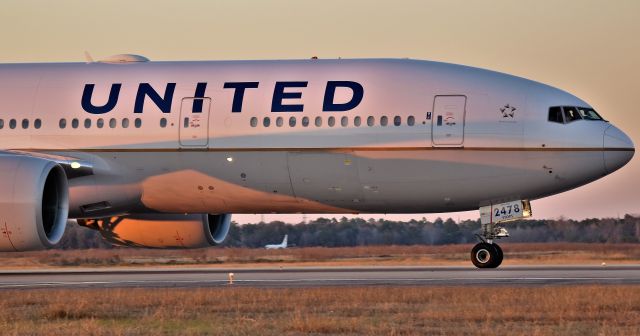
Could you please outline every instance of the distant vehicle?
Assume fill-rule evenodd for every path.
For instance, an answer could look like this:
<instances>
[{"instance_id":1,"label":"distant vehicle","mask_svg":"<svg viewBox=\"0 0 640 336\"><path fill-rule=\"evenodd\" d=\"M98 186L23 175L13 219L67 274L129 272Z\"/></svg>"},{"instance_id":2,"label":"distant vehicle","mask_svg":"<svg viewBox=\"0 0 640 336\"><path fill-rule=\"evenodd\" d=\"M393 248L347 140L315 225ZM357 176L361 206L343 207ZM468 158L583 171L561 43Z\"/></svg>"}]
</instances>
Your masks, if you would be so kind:
<instances>
[{"instance_id":1,"label":"distant vehicle","mask_svg":"<svg viewBox=\"0 0 640 336\"><path fill-rule=\"evenodd\" d=\"M286 249L287 247L288 235L285 235L283 240L282 243L278 244L271 244L265 245L265 248L268 249Z\"/></svg>"}]
</instances>

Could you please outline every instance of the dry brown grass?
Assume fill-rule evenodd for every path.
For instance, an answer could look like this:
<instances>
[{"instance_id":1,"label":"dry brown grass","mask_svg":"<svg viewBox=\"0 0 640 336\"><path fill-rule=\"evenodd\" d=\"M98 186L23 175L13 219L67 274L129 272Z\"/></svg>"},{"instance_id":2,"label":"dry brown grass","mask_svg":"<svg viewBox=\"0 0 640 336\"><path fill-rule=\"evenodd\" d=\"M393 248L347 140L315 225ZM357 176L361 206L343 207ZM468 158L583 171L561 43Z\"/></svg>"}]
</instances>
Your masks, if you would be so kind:
<instances>
[{"instance_id":1,"label":"dry brown grass","mask_svg":"<svg viewBox=\"0 0 640 336\"><path fill-rule=\"evenodd\" d=\"M418 335L640 335L640 289L636 286L576 286L568 287L358 287L290 289L222 288L196 289L90 289L2 291L0 326L3 335L168 335L172 334L203 335Z\"/></svg>"},{"instance_id":2,"label":"dry brown grass","mask_svg":"<svg viewBox=\"0 0 640 336\"><path fill-rule=\"evenodd\" d=\"M0 268L34 268L68 266L112 266L151 265L155 266L180 265L202 265L228 267L247 267L283 265L296 266L332 265L336 266L371 265L417 265L421 266L440 265L469 265L469 255L472 244L460 245L430 246L379 246L336 248L293 248L282 250L248 249L244 248L215 248L192 250L157 250L126 248L110 250L71 250L65 251L55 250L20 253L0 253ZM610 264L637 263L640 259L640 244L592 244L558 243L542 244L504 243L505 259L504 265L527 264L599 264L603 262Z\"/></svg>"}]
</instances>

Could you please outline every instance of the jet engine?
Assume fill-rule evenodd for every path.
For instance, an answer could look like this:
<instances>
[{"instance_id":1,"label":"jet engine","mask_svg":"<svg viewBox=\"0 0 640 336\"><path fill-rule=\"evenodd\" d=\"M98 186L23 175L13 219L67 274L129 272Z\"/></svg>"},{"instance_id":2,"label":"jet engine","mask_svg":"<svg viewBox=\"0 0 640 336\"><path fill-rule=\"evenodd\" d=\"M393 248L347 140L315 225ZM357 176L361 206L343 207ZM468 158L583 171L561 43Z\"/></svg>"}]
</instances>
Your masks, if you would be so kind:
<instances>
[{"instance_id":1,"label":"jet engine","mask_svg":"<svg viewBox=\"0 0 640 336\"><path fill-rule=\"evenodd\" d=\"M99 231L105 240L115 245L134 247L159 248L175 248L179 249L198 248L219 245L224 241L229 231L231 219L231 214L219 214L215 215L205 214L137 214L128 216L103 218L98 219L78 220L78 224Z\"/></svg>"},{"instance_id":2,"label":"jet engine","mask_svg":"<svg viewBox=\"0 0 640 336\"><path fill-rule=\"evenodd\" d=\"M64 170L58 163L40 158L18 155L0 155L0 212L0 251L23 251L36 250L55 246L61 239L65 229L68 213L68 190L67 177Z\"/></svg>"}]
</instances>

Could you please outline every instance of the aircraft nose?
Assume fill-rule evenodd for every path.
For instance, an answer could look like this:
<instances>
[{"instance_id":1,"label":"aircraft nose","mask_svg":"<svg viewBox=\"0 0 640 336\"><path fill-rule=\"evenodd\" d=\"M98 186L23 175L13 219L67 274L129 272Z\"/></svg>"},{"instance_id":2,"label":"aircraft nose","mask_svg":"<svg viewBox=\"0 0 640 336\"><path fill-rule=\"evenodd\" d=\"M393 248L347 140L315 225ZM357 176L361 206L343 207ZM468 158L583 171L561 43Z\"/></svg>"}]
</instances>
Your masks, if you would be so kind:
<instances>
[{"instance_id":1,"label":"aircraft nose","mask_svg":"<svg viewBox=\"0 0 640 336\"><path fill-rule=\"evenodd\" d=\"M615 126L611 125L605 130L603 138L604 161L606 173L609 174L619 169L631 160L634 155L635 151L634 145L631 139L623 132Z\"/></svg>"}]
</instances>

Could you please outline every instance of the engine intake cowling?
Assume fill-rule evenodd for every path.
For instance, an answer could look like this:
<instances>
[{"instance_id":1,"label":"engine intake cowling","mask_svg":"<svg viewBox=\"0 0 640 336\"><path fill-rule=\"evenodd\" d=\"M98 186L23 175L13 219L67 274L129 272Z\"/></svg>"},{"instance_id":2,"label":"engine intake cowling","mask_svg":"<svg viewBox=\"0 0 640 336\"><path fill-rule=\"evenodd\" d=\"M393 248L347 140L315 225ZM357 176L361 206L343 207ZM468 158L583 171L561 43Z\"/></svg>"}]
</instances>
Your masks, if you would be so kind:
<instances>
[{"instance_id":1,"label":"engine intake cowling","mask_svg":"<svg viewBox=\"0 0 640 336\"><path fill-rule=\"evenodd\" d=\"M54 247L60 240L64 232L68 214L68 189L67 178L64 170L59 164L45 159L18 155L0 155L0 162L0 225L0 251L26 251Z\"/></svg>"},{"instance_id":2,"label":"engine intake cowling","mask_svg":"<svg viewBox=\"0 0 640 336\"><path fill-rule=\"evenodd\" d=\"M137 214L128 216L83 220L78 220L79 225L100 231L103 238L114 245L135 247L158 248L199 248L218 245L224 241L229 231L231 219L231 214L212 215L204 214Z\"/></svg>"}]
</instances>

